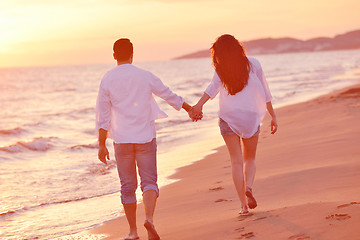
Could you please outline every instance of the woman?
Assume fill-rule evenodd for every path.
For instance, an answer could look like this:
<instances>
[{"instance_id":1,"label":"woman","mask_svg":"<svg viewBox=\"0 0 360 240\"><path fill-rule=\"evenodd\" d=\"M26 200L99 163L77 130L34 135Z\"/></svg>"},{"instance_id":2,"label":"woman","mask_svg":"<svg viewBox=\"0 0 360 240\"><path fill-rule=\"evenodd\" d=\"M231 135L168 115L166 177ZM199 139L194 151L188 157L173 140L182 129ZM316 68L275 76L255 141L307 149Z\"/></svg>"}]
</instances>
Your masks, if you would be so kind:
<instances>
[{"instance_id":1,"label":"woman","mask_svg":"<svg viewBox=\"0 0 360 240\"><path fill-rule=\"evenodd\" d=\"M232 166L232 176L241 204L241 209L239 214L244 215L249 214L248 205L251 210L258 205L252 193L252 187L254 180L256 168L255 163L255 157L258 140L258 136L260 132L260 124L267 110L271 117L271 133L274 134L277 130L277 123L276 118L271 101L272 97L270 91L260 64L256 59L247 57L241 43L231 35L226 34L219 37L215 42L211 48L212 60L215 71L212 81L197 104L193 108L194 114L200 115L193 120L200 120L203 106L210 98L213 99L220 91L219 108L219 124L220 130L228 149L230 155Z\"/></svg>"}]
</instances>

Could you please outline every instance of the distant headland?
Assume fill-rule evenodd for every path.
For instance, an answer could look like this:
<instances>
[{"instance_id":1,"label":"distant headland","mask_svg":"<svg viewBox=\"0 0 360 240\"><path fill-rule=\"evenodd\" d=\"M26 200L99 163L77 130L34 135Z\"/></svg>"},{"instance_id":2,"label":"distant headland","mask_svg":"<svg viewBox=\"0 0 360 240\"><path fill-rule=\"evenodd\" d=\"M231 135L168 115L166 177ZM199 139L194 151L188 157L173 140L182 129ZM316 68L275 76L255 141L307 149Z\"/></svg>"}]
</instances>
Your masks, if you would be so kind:
<instances>
[{"instance_id":1,"label":"distant headland","mask_svg":"<svg viewBox=\"0 0 360 240\"><path fill-rule=\"evenodd\" d=\"M356 30L346 33L337 35L333 38L325 37L320 37L314 38L307 40L301 40L293 38L285 37L287 38L267 38L245 41L243 43L247 54L251 55L262 54L276 54L295 52L303 52L326 51L335 50L356 49L360 48L360 30ZM210 57L210 50L203 50L173 58L176 59L199 58L203 58Z\"/></svg>"}]
</instances>

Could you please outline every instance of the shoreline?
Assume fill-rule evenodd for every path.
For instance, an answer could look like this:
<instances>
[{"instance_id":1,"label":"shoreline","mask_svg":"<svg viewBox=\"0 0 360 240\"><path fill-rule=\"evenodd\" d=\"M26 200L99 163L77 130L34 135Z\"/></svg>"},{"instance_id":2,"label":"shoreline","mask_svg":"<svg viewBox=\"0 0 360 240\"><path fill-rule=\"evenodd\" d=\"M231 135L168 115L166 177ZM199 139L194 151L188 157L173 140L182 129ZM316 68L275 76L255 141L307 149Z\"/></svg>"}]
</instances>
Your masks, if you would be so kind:
<instances>
[{"instance_id":1,"label":"shoreline","mask_svg":"<svg viewBox=\"0 0 360 240\"><path fill-rule=\"evenodd\" d=\"M259 140L257 155L257 171L254 187L254 193L259 205L253 212L252 216L245 218L238 218L239 202L231 178L231 166L226 147L222 146L216 149L216 153L211 154L200 160L179 169L169 178L181 180L161 188L160 196L154 218L157 229L162 239L224 239L244 239L250 237L254 239L275 239L336 239L340 238L353 239L360 236L356 229L360 221L360 187L358 183L360 179L360 150L356 149L355 143L360 141L360 128L357 123L360 116L360 83L308 101L275 109L279 123L279 130L274 136L269 134L269 116L264 119ZM106 240L119 239L127 234L128 226L125 218L120 217L91 230L91 234L107 234ZM141 239L147 239L146 231L142 226L144 218L142 206L138 207L138 226Z\"/></svg>"}]
</instances>

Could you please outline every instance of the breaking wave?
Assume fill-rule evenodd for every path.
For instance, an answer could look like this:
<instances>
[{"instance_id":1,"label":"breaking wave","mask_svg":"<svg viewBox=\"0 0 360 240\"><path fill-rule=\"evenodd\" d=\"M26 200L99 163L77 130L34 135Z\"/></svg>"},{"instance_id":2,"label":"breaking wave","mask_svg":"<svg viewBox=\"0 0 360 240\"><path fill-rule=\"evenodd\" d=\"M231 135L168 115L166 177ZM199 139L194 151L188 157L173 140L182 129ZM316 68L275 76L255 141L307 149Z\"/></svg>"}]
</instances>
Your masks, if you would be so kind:
<instances>
[{"instance_id":1,"label":"breaking wave","mask_svg":"<svg viewBox=\"0 0 360 240\"><path fill-rule=\"evenodd\" d=\"M23 141L19 141L14 144L8 146L2 147L0 147L0 151L2 151L10 153L14 153L28 151L41 151L43 152L49 150L52 146L51 141L57 137L38 137L28 142Z\"/></svg>"},{"instance_id":2,"label":"breaking wave","mask_svg":"<svg viewBox=\"0 0 360 240\"><path fill-rule=\"evenodd\" d=\"M70 147L71 150L76 150L85 149L83 148L88 149L94 149L98 148L98 144L97 142L95 143L89 144L85 144L75 145Z\"/></svg>"},{"instance_id":3,"label":"breaking wave","mask_svg":"<svg viewBox=\"0 0 360 240\"><path fill-rule=\"evenodd\" d=\"M6 129L0 130L0 135L17 135L25 131L25 130L19 127L15 127L17 128L10 129Z\"/></svg>"}]
</instances>

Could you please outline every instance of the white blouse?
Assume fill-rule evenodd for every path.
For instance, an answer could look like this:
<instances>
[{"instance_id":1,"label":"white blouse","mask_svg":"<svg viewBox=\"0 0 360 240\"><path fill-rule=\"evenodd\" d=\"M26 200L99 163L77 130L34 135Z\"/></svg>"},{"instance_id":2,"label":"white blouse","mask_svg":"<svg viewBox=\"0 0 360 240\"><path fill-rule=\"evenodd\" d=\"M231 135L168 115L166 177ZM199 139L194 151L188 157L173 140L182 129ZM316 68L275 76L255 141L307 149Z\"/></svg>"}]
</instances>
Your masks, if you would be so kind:
<instances>
[{"instance_id":1,"label":"white blouse","mask_svg":"<svg viewBox=\"0 0 360 240\"><path fill-rule=\"evenodd\" d=\"M96 107L96 125L97 129L103 129L109 131L111 137L115 143L144 143L149 142L156 137L156 133L154 120L167 117L167 116L159 107L154 99L152 93L163 99L177 110L181 110L182 106L184 102L183 98L172 92L168 87L164 85L160 79L151 73L136 67L131 64L124 64L116 67L109 71L103 78L100 85L99 90Z\"/></svg>"},{"instance_id":2,"label":"white blouse","mask_svg":"<svg viewBox=\"0 0 360 240\"><path fill-rule=\"evenodd\" d=\"M266 103L271 101L272 97L266 80L261 66L258 60L254 58L248 58L250 62L251 70L249 73L248 83L243 90L233 95L228 94L228 92L223 86L218 74L215 72L211 83L205 91L205 93L209 95L211 99L215 98L220 91L219 110L218 114L220 118L227 122L230 128L239 136L245 138L250 138L255 134L266 112Z\"/></svg>"}]
</instances>

